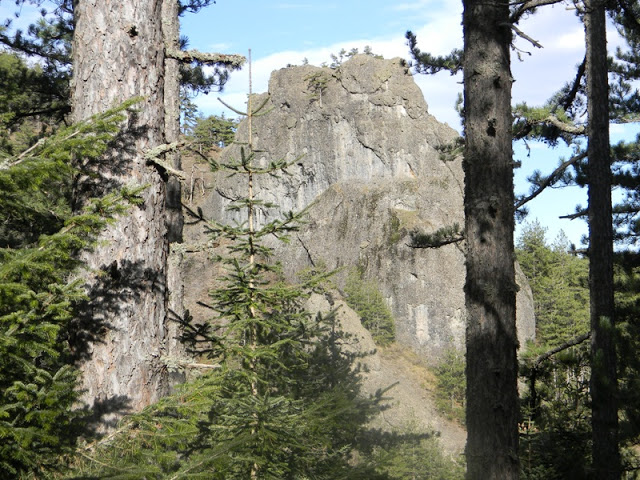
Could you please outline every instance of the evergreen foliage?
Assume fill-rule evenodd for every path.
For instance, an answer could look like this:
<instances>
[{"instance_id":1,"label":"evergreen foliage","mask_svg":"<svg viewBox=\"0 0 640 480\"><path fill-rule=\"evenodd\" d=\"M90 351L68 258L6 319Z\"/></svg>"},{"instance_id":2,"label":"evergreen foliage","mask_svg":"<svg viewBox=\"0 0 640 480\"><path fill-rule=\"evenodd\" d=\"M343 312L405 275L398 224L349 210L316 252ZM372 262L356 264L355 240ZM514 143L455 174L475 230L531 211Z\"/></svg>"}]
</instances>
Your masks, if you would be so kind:
<instances>
[{"instance_id":1,"label":"evergreen foliage","mask_svg":"<svg viewBox=\"0 0 640 480\"><path fill-rule=\"evenodd\" d=\"M359 49L354 47L347 52L344 48L339 51L338 54L329 54L332 61L328 68L334 69L338 69L342 64L346 60L356 55L360 54ZM372 56L375 58L383 58L382 56L374 53L369 45L366 45L364 48L362 54ZM321 65L325 67L325 64Z\"/></svg>"},{"instance_id":2,"label":"evergreen foliage","mask_svg":"<svg viewBox=\"0 0 640 480\"><path fill-rule=\"evenodd\" d=\"M456 223L443 227L432 233L425 233L418 230L415 230L410 233L410 241L409 246L413 248L438 248L449 244L461 242L464 238L464 233L459 224Z\"/></svg>"},{"instance_id":3,"label":"evergreen foliage","mask_svg":"<svg viewBox=\"0 0 640 480\"><path fill-rule=\"evenodd\" d=\"M547 230L536 221L525 226L516 246L517 257L521 267L532 289L534 300L534 310L536 318L536 344L551 348L559 345L571 338L589 332L588 262L584 259L568 253L571 247L565 235L562 232L552 245L548 245L545 235Z\"/></svg>"},{"instance_id":4,"label":"evergreen foliage","mask_svg":"<svg viewBox=\"0 0 640 480\"><path fill-rule=\"evenodd\" d=\"M75 154L91 159L101 155L125 118L124 112L134 104L134 100L85 122L59 131L55 136L44 139L19 155L0 158L0 222L4 225L0 235L0 439L0 478L40 476L64 466L65 457L74 451L77 436L81 433L86 412L78 408L77 373L73 366L74 348L82 348L71 341L71 336L81 333L72 325L76 310L84 295L81 279L75 279L81 266L76 253L91 247L98 234L114 217L126 210L125 201L137 203L140 188L128 187L107 196L89 201L82 211L73 213L67 201L72 176L77 173L70 164Z\"/></svg>"},{"instance_id":5,"label":"evergreen foliage","mask_svg":"<svg viewBox=\"0 0 640 480\"><path fill-rule=\"evenodd\" d=\"M589 330L588 260L571 255L567 238L561 233L551 246L545 238L546 230L536 221L525 227L517 243L517 258L532 288L536 318L536 343L528 347L522 358L521 374L526 380L527 386L522 401L521 446L522 478L539 479L587 478L590 455L590 438L591 434L589 392L589 344L583 341L571 346L571 339L585 338ZM556 351L552 356L547 354Z\"/></svg>"},{"instance_id":6,"label":"evergreen foliage","mask_svg":"<svg viewBox=\"0 0 640 480\"><path fill-rule=\"evenodd\" d=\"M446 351L439 363L435 368L435 374L437 379L435 397L437 408L451 420L455 420L461 424L465 423L465 394L466 390L465 371L465 361L463 353L453 348Z\"/></svg>"},{"instance_id":7,"label":"evergreen foliage","mask_svg":"<svg viewBox=\"0 0 640 480\"><path fill-rule=\"evenodd\" d=\"M199 323L186 321L184 336L193 353L205 357L211 369L157 404L126 420L117 433L85 455L91 459L78 465L75 475L81 478L205 478L213 479L380 478L369 464L351 465L350 460L364 425L380 408L382 393L371 399L360 394L356 357L341 348L350 340L342 334L332 314L313 316L302 307L309 294L326 280L327 273L307 275L303 284L289 285L282 280L279 265L271 261L271 248L264 244L265 237L274 236L285 242L288 234L297 230L304 213L288 212L261 225L256 223L256 208L276 208L256 197L253 184L257 175L280 175L289 166L289 162L275 161L265 166L256 161L253 144L249 141L240 151L240 158L218 166L243 180L247 188L245 196L230 203L227 208L244 216L242 223L231 225L209 222L209 234L219 242L223 251L216 259L225 266L226 273L210 294L210 308L216 313L211 320Z\"/></svg>"},{"instance_id":8,"label":"evergreen foliage","mask_svg":"<svg viewBox=\"0 0 640 480\"><path fill-rule=\"evenodd\" d=\"M373 457L378 470L388 475L388 479L399 480L460 480L464 479L465 473L464 465L461 458L450 458L445 454L441 450L436 433L428 434L419 434L414 426L410 425L405 428L406 433L400 438L391 438L388 445L382 444L373 449Z\"/></svg>"},{"instance_id":9,"label":"evergreen foliage","mask_svg":"<svg viewBox=\"0 0 640 480\"><path fill-rule=\"evenodd\" d=\"M410 52L416 63L412 65L417 73L434 74L444 70L449 71L452 76L462 70L462 59L463 51L460 49L454 49L449 55L443 56L435 56L427 52L421 51L417 46L417 38L413 32L407 31L405 37L407 39Z\"/></svg>"},{"instance_id":10,"label":"evergreen foliage","mask_svg":"<svg viewBox=\"0 0 640 480\"><path fill-rule=\"evenodd\" d=\"M383 297L376 282L372 280L366 280L362 277L362 273L359 269L354 269L348 274L344 290L347 303L361 318L362 325L371 333L376 345L385 346L395 341L395 325L393 316L391 311Z\"/></svg>"},{"instance_id":11,"label":"evergreen foliage","mask_svg":"<svg viewBox=\"0 0 640 480\"><path fill-rule=\"evenodd\" d=\"M0 41L9 51L8 55L18 54L35 60L38 66L31 69L31 76L23 76L24 84L19 85L28 95L17 95L29 101L25 103L11 105L15 122L34 116L51 118L57 123L63 121L70 110L70 101L69 84L71 76L71 43L73 28L72 9L71 0L61 0L53 3L53 9L40 8L40 17L35 23L29 26L26 32L19 29L11 32L11 20L7 19L0 28ZM20 0L15 2L19 9L24 2L42 6L43 1L33 0ZM6 79L10 79L15 74L9 73Z\"/></svg>"},{"instance_id":12,"label":"evergreen foliage","mask_svg":"<svg viewBox=\"0 0 640 480\"><path fill-rule=\"evenodd\" d=\"M307 81L309 93L309 99L312 101L317 101L322 108L322 96L327 87L330 80L330 76L324 71L320 71L314 73L307 76L304 80Z\"/></svg>"},{"instance_id":13,"label":"evergreen foliage","mask_svg":"<svg viewBox=\"0 0 640 480\"><path fill-rule=\"evenodd\" d=\"M201 149L208 149L212 147L223 147L229 145L233 142L238 123L238 121L227 118L223 115L220 116L216 115L212 115L205 117L201 115L196 117L190 129L186 132L187 138L193 142L195 146Z\"/></svg>"},{"instance_id":14,"label":"evergreen foliage","mask_svg":"<svg viewBox=\"0 0 640 480\"><path fill-rule=\"evenodd\" d=\"M65 100L56 91L56 86L50 83L57 81L48 76L46 71L39 65L32 67L27 66L26 62L16 54L5 52L0 52L0 152L10 155L22 151L28 147L44 133L49 133L52 128L69 110Z\"/></svg>"}]
</instances>

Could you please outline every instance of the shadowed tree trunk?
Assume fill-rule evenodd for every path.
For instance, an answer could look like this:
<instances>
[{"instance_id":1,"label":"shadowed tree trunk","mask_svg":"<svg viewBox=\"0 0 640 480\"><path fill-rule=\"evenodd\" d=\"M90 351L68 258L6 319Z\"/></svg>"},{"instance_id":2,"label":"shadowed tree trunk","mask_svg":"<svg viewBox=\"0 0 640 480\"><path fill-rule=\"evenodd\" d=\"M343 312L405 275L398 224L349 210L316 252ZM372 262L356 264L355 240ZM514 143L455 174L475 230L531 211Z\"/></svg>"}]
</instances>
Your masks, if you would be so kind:
<instances>
[{"instance_id":1,"label":"shadowed tree trunk","mask_svg":"<svg viewBox=\"0 0 640 480\"><path fill-rule=\"evenodd\" d=\"M465 293L468 316L466 343L467 406L466 420L468 435L466 451L467 465L467 478L474 480L505 480L519 478L518 447L517 339L515 318L516 296L513 235L514 224L513 211L514 204L511 120L511 94L509 1L463 0L464 55L465 157L465 229L467 244Z\"/></svg>"},{"instance_id":2,"label":"shadowed tree trunk","mask_svg":"<svg viewBox=\"0 0 640 480\"><path fill-rule=\"evenodd\" d=\"M613 246L608 95L608 67L606 45L606 22L605 5L602 0L586 0L584 18L586 38L586 70L588 105L588 159L589 237L591 344L591 379L593 455L593 479L612 480L620 478L620 459L618 443L617 388L613 278Z\"/></svg>"},{"instance_id":3,"label":"shadowed tree trunk","mask_svg":"<svg viewBox=\"0 0 640 480\"><path fill-rule=\"evenodd\" d=\"M168 240L165 222L166 206L165 194L166 174L144 160L144 151L164 143L165 117L164 101L165 63L161 2L148 0L123 0L116 2L97 0L77 0L74 5L75 29L73 48L74 74L72 89L73 117L76 122L136 96L143 97L136 113L132 114L113 148L99 165L88 166L96 174L79 182L77 194L81 200L85 195L131 184L145 186L142 204L134 207L105 232L98 247L86 256L91 271L89 302L85 316L86 322L105 326L102 334L89 345L82 368L85 399L99 409L122 412L122 407L138 410L152 402L168 390L167 376L160 360L169 341L167 318L167 272Z\"/></svg>"}]
</instances>

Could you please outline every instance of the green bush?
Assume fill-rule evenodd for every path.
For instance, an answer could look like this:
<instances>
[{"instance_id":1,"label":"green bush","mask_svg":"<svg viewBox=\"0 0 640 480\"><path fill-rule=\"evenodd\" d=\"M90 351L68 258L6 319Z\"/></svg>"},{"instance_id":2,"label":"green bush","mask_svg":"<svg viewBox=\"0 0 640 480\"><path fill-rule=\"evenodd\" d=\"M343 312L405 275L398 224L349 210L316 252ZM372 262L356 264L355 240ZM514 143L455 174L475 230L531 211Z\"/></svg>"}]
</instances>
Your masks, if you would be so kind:
<instances>
[{"instance_id":1,"label":"green bush","mask_svg":"<svg viewBox=\"0 0 640 480\"><path fill-rule=\"evenodd\" d=\"M423 432L414 425L410 425L401 433L388 435L389 444L384 445L385 442L378 439L378 445L372 450L372 458L378 472L393 480L403 480L407 479L416 480L463 480L465 472L463 457L452 458L443 451L437 432Z\"/></svg>"},{"instance_id":2,"label":"green bush","mask_svg":"<svg viewBox=\"0 0 640 480\"><path fill-rule=\"evenodd\" d=\"M361 316L361 321L364 327L371 333L376 344L382 346L392 343L395 339L395 324L393 316L380 291L376 282L371 280L363 280L361 272L355 269L349 273L346 280L345 291L347 304L357 313Z\"/></svg>"},{"instance_id":3,"label":"green bush","mask_svg":"<svg viewBox=\"0 0 640 480\"><path fill-rule=\"evenodd\" d=\"M463 424L465 420L465 392L466 388L465 367L465 359L463 353L455 348L452 348L446 351L441 362L435 369L435 374L437 378L436 399L436 405L439 411L446 415L450 419L455 420Z\"/></svg>"},{"instance_id":4,"label":"green bush","mask_svg":"<svg viewBox=\"0 0 640 480\"><path fill-rule=\"evenodd\" d=\"M233 142L238 123L238 121L233 119L229 119L224 116L211 115L207 117L201 116L197 117L188 136L193 140L196 145L206 148L225 146L229 145Z\"/></svg>"}]
</instances>

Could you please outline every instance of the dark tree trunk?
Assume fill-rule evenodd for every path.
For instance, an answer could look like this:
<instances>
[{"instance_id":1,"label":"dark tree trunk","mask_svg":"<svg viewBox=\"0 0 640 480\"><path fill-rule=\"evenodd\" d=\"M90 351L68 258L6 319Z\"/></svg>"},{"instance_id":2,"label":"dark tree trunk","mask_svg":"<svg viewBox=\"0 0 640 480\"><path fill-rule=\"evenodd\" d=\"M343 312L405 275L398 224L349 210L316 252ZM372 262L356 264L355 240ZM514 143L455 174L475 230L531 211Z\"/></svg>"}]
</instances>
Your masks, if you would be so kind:
<instances>
[{"instance_id":1,"label":"dark tree trunk","mask_svg":"<svg viewBox=\"0 0 640 480\"><path fill-rule=\"evenodd\" d=\"M467 478L474 480L505 480L519 478L518 443L517 342L515 317L516 297L513 234L514 225L513 210L514 201L513 184L511 96L509 2L505 1L487 2L479 0L463 0L465 133L466 143L464 163L465 173L465 204L467 251L467 275L465 289L468 319L466 340L467 410L466 418L468 437L466 450Z\"/></svg>"},{"instance_id":2,"label":"dark tree trunk","mask_svg":"<svg viewBox=\"0 0 640 480\"><path fill-rule=\"evenodd\" d=\"M144 97L136 114L131 114L115 146L98 165L89 166L96 175L79 183L79 197L131 184L145 186L142 204L132 208L103 234L97 249L86 257L91 270L90 301L84 316L88 323L106 327L99 338L90 343L82 365L85 398L88 403L115 413L115 418L122 413L122 407L138 410L159 398L168 388L167 376L161 360L171 340L167 322L167 274L168 240L166 223L166 173L144 160L144 152L164 142L165 118L164 88L165 64L161 2L149 0L121 0L117 2L98 0L75 0L74 5L75 27L73 51L74 71L72 94L74 120L78 121L114 106L134 96Z\"/></svg>"},{"instance_id":3,"label":"dark tree trunk","mask_svg":"<svg viewBox=\"0 0 640 480\"><path fill-rule=\"evenodd\" d=\"M184 350L179 342L180 333L177 320L183 319L185 314L183 299L184 299L183 252L181 248L172 248L183 241L183 234L184 218L182 208L182 184L176 176L170 176L167 181L166 194L167 213L166 217L167 231L167 238L170 243L170 248L167 269L167 283L169 292L168 301L168 311L169 319L168 330L169 334L167 347L169 352L174 352L181 356ZM169 144L180 141L180 65L178 60L165 56L165 69L164 104L165 110L164 121L165 143ZM179 18L179 2L175 0L163 0L162 13L162 23L165 46L175 50L179 50L180 27ZM167 155L166 160L175 170L182 171L181 158L179 150L175 150ZM173 383L184 381L184 375L175 372L172 377Z\"/></svg>"},{"instance_id":4,"label":"dark tree trunk","mask_svg":"<svg viewBox=\"0 0 640 480\"><path fill-rule=\"evenodd\" d=\"M618 444L617 387L613 283L613 248L608 93L608 67L606 45L606 19L604 2L600 0L585 0L586 69L588 104L588 163L589 233L591 345L591 379L593 455L593 479L611 480L620 478L620 458Z\"/></svg>"}]
</instances>

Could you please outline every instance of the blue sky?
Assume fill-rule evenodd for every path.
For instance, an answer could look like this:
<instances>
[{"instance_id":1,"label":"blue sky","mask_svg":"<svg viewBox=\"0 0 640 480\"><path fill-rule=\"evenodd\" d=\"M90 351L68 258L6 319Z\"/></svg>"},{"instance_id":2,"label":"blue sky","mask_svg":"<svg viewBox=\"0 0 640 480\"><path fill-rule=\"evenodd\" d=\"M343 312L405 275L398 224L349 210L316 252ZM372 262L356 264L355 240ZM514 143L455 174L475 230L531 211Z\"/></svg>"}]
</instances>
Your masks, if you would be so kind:
<instances>
[{"instance_id":1,"label":"blue sky","mask_svg":"<svg viewBox=\"0 0 640 480\"><path fill-rule=\"evenodd\" d=\"M462 44L461 1L424 0L391 2L378 0L331 2L306 1L272 2L218 0L216 4L195 15L185 15L181 31L190 38L191 46L202 50L246 54L251 47L253 62L253 90L257 92L267 91L270 72L290 64L300 64L305 57L315 66L330 61L330 54L355 47L361 50L368 44L377 53L389 58L397 56L409 58L404 33L410 29L417 34L420 48L435 54L445 54ZM522 39L516 41L517 50L513 52L512 67L515 80L513 87L514 103L525 101L530 105L541 104L574 75L574 67L582 60L584 53L583 27L572 10L567 9L570 3L544 8L523 22L519 27L543 45L544 49L538 49ZM586 192L577 188L549 190L529 204L529 221L537 219L548 228L548 240L552 242L562 228L573 243L580 245L581 238L587 232L585 223L579 220L559 220L559 216L573 212L577 204L586 204ZM431 113L460 131L460 122L454 107L458 94L462 91L461 77L441 73L434 76L415 75L415 79L422 90ZM515 145L515 157L522 161L523 168L517 169L515 179L517 193L526 193L529 189L526 179L536 168L548 173L557 165L559 156L569 156L568 150L552 151L543 145L531 144L528 152L523 145ZM233 74L223 94L211 94L196 101L205 113L220 113L226 110L217 100L218 95L228 103L243 108L249 80L246 71ZM638 128L634 126L613 126L612 138L633 137ZM612 30L609 41L611 50L620 43Z\"/></svg>"},{"instance_id":2,"label":"blue sky","mask_svg":"<svg viewBox=\"0 0 640 480\"><path fill-rule=\"evenodd\" d=\"M205 51L246 54L252 49L253 91L260 92L267 91L270 72L290 64L300 64L306 58L312 64L319 65L330 60L330 54L356 47L361 50L367 45L386 58L398 57L409 58L404 33L410 29L417 34L420 48L435 54L445 54L462 44L461 1L447 0L345 0L339 1L296 0L282 1L244 0L219 0L196 14L186 14L182 19L182 34L190 38L190 47ZM521 22L520 28L543 45L542 50L519 38L512 56L514 103L525 101L530 105L541 104L574 75L574 69L584 56L584 39L582 26L570 8L571 2L541 9L538 13ZM581 236L587 232L582 221L559 220L558 216L573 212L576 204L586 204L586 192L575 189L547 191L530 203L530 220L537 219L549 229L548 238L552 240L562 228L574 243L579 244ZM460 121L453 107L462 88L460 75L453 77L445 72L434 76L416 75L415 80L422 90L432 115L460 131ZM522 146L515 145L515 158L523 161L523 167L516 171L516 191L524 194L527 190L526 177L534 170L550 171L557 165L559 152L552 151L541 145L532 144L529 155ZM231 105L243 108L248 88L247 68L233 74L223 93L198 96L196 102L205 114L222 113L225 109L217 100L218 95ZM612 127L612 139L633 138L638 130L638 125L616 126ZM0 18L5 18L15 11L14 0L0 0ZM612 50L621 43L611 28L608 47ZM33 19L33 13L24 8L22 20Z\"/></svg>"}]
</instances>

